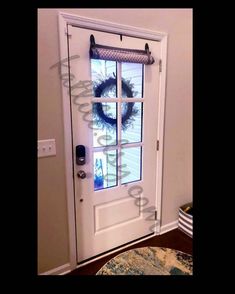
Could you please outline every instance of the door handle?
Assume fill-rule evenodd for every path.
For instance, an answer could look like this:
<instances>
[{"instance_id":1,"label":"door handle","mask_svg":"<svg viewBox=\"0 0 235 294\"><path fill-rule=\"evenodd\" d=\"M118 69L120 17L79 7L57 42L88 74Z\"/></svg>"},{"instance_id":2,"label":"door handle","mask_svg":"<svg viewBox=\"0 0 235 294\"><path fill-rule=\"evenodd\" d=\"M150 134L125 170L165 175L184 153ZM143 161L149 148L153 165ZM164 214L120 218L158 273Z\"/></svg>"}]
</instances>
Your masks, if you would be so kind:
<instances>
[{"instance_id":1,"label":"door handle","mask_svg":"<svg viewBox=\"0 0 235 294\"><path fill-rule=\"evenodd\" d=\"M78 178L84 179L85 177L86 179L86 173L82 170L80 170L80 172L79 170L77 174Z\"/></svg>"}]
</instances>

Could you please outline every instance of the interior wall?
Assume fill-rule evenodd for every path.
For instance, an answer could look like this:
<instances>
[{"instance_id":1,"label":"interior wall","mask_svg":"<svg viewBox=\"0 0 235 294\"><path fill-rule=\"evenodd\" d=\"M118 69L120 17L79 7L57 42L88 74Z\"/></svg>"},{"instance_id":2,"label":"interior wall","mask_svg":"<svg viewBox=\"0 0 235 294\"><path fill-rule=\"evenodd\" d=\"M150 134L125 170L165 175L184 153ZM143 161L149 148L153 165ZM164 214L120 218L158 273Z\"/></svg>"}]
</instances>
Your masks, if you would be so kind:
<instances>
[{"instance_id":1,"label":"interior wall","mask_svg":"<svg viewBox=\"0 0 235 294\"><path fill-rule=\"evenodd\" d=\"M165 122L163 184L162 211L162 226L178 219L178 207L183 204L192 200L192 9L38 9L38 136L38 140L56 138L57 157L39 158L38 163L38 272L41 273L60 266L69 262L68 229L65 178L65 169L62 104L61 87L58 72L54 69L49 68L59 60L59 46L58 23L57 15L58 11L66 11L73 14L134 26L147 29L165 32L169 33L168 44L167 77Z\"/></svg>"}]
</instances>

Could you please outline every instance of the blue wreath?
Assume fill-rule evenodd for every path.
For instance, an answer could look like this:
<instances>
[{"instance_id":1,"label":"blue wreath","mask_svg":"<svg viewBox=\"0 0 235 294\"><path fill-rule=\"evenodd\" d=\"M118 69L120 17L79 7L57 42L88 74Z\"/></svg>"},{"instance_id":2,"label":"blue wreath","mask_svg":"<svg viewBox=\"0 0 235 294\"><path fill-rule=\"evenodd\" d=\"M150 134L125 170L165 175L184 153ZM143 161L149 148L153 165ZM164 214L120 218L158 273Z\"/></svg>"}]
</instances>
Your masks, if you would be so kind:
<instances>
[{"instance_id":1,"label":"blue wreath","mask_svg":"<svg viewBox=\"0 0 235 294\"><path fill-rule=\"evenodd\" d=\"M95 120L97 124L102 126L103 127L113 127L118 124L117 123L117 118L113 118L109 116L104 113L103 104L99 102L93 104L93 115L95 116ZM137 115L139 110L134 107L135 103L133 102L127 102L129 103L125 103L126 108L124 113L122 116L122 127L125 131L126 130L133 120L133 117ZM94 92L94 96L96 97L100 97L104 94L106 90L112 87L116 86L116 79L111 77L103 81L95 87ZM122 80L122 90L126 95L126 97L131 98L135 95L134 94L130 86L125 80Z\"/></svg>"}]
</instances>

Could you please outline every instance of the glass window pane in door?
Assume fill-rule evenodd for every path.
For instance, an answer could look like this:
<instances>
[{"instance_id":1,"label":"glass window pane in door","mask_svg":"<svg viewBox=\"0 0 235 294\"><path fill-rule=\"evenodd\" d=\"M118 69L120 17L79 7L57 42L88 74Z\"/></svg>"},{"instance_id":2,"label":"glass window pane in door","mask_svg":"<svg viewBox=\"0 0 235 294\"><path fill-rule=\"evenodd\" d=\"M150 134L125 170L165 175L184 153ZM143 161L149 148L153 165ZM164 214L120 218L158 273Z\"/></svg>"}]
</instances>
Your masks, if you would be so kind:
<instances>
[{"instance_id":1,"label":"glass window pane in door","mask_svg":"<svg viewBox=\"0 0 235 294\"><path fill-rule=\"evenodd\" d=\"M110 150L112 151L98 152L94 152L93 155L94 178L94 190L98 190L107 188L112 187L117 185L117 151L115 150Z\"/></svg>"},{"instance_id":2,"label":"glass window pane in door","mask_svg":"<svg viewBox=\"0 0 235 294\"><path fill-rule=\"evenodd\" d=\"M93 92L94 97L103 97L116 98L117 96L117 81L116 76L117 78L116 62L114 61L101 60L91 59L91 76L93 84Z\"/></svg>"},{"instance_id":3,"label":"glass window pane in door","mask_svg":"<svg viewBox=\"0 0 235 294\"><path fill-rule=\"evenodd\" d=\"M142 147L134 147L130 148L122 148L121 167L121 176L120 174L121 180L121 184L125 184L131 182L141 180L142 174Z\"/></svg>"},{"instance_id":4,"label":"glass window pane in door","mask_svg":"<svg viewBox=\"0 0 235 294\"><path fill-rule=\"evenodd\" d=\"M122 63L122 70L121 74L123 82L122 87L122 98L130 97L141 98L143 97L143 78L144 66L143 64L135 63ZM133 93L132 94L132 95L129 94Z\"/></svg>"},{"instance_id":5,"label":"glass window pane in door","mask_svg":"<svg viewBox=\"0 0 235 294\"><path fill-rule=\"evenodd\" d=\"M117 143L117 103L111 103L113 102L107 103L104 102L100 103L93 103L93 122L92 126L93 130L93 147L100 147L105 146L116 145Z\"/></svg>"},{"instance_id":6,"label":"glass window pane in door","mask_svg":"<svg viewBox=\"0 0 235 294\"><path fill-rule=\"evenodd\" d=\"M122 103L121 107L122 111L122 127L121 136L122 140L125 144L128 143L134 143L141 142L142 140L142 125L143 107L143 103L141 102L137 102L131 103L133 102L129 102L127 103Z\"/></svg>"}]
</instances>

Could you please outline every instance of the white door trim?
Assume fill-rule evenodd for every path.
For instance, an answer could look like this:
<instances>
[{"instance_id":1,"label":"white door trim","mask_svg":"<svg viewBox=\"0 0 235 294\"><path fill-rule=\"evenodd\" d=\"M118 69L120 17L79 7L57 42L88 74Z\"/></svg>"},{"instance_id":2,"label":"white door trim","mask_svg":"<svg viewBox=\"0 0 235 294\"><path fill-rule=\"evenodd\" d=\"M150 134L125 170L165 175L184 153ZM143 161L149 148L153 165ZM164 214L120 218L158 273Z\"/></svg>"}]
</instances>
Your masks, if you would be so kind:
<instances>
[{"instance_id":1,"label":"white door trim","mask_svg":"<svg viewBox=\"0 0 235 294\"><path fill-rule=\"evenodd\" d=\"M70 272L71 271L71 267L69 263L67 263L63 265L56 268L54 268L48 271L44 272L38 275L63 275Z\"/></svg>"},{"instance_id":2,"label":"white door trim","mask_svg":"<svg viewBox=\"0 0 235 294\"><path fill-rule=\"evenodd\" d=\"M161 42L161 49L162 71L160 74L160 85L159 92L160 98L158 126L158 138L155 139L159 141L159 150L157 156L156 190L157 196L156 206L158 213L157 220L161 220L162 171L163 165L163 147L165 100L166 76L167 44L167 34L162 32L158 32L110 22L96 19L92 19L62 12L58 12L58 17L60 48L60 59L62 60L68 58L67 37L67 25L74 25L80 27L125 35L158 41ZM74 191L73 172L72 149L72 143L70 101L68 90L63 84L65 80L61 80L63 107L63 117L65 149L66 186L68 219L69 237L69 260L71 271L77 267L76 243L75 214ZM69 72L67 67L61 67L62 73L68 75ZM160 233L160 223L159 226L155 233Z\"/></svg>"}]
</instances>

